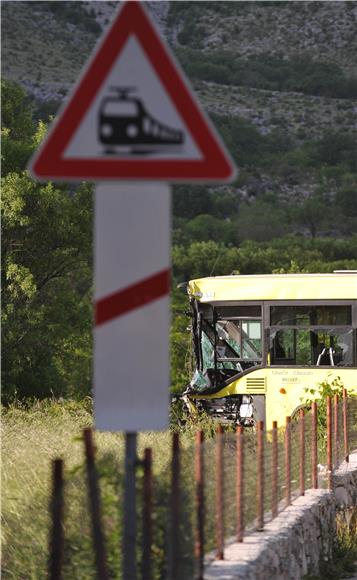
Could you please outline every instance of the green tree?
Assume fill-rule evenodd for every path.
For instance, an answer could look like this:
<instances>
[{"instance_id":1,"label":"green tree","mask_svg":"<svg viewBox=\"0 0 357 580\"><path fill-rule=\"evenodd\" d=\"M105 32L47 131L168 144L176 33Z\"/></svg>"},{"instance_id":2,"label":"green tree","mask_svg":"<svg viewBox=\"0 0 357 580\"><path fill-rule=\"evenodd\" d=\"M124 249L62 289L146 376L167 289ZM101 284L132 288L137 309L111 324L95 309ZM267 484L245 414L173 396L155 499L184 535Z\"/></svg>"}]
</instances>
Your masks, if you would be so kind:
<instances>
[{"instance_id":1,"label":"green tree","mask_svg":"<svg viewBox=\"0 0 357 580\"><path fill-rule=\"evenodd\" d=\"M2 281L3 297L3 394L5 399L35 395L39 396L73 394L77 391L82 394L89 391L91 310L90 301L91 275L91 214L92 196L88 186L82 186L71 195L52 184L42 185L35 183L24 173L9 173L2 181L3 241L3 277Z\"/></svg>"},{"instance_id":2,"label":"green tree","mask_svg":"<svg viewBox=\"0 0 357 580\"><path fill-rule=\"evenodd\" d=\"M1 92L2 96L1 103L2 110L1 119L1 127L2 149L1 153L2 169L2 175L5 175L11 171L18 171L23 169L33 149L33 140L35 129L32 117L32 111L30 102L25 92L21 87L14 83L6 80L1 80Z\"/></svg>"},{"instance_id":3,"label":"green tree","mask_svg":"<svg viewBox=\"0 0 357 580\"><path fill-rule=\"evenodd\" d=\"M355 136L351 134L337 130L330 129L324 133L320 140L316 141L316 148L314 152L315 160L323 164L332 165L344 164L352 172L357 172L357 146Z\"/></svg>"},{"instance_id":4,"label":"green tree","mask_svg":"<svg viewBox=\"0 0 357 580\"><path fill-rule=\"evenodd\" d=\"M228 220L221 220L211 215L201 214L188 222L186 225L185 230L187 234L187 238L191 241L205 241L208 239L218 243L231 244L238 244L239 238L237 224Z\"/></svg>"},{"instance_id":5,"label":"green tree","mask_svg":"<svg viewBox=\"0 0 357 580\"><path fill-rule=\"evenodd\" d=\"M91 245L92 195L91 187L85 184L69 191L66 187L52 184L39 184L30 179L24 167L29 155L46 131L42 123L36 133L29 120L30 109L25 110L18 116L14 110L14 103L20 102L26 107L25 100L19 97L24 94L16 85L8 84L3 94L4 121L3 131L7 131L8 147L3 153L6 170L2 182L2 291L3 399L6 403L15 397L88 394L90 386L91 346ZM18 170L8 171L10 162L7 156L15 150L11 146L18 143L18 156L12 161ZM19 118L24 123L22 132Z\"/></svg>"},{"instance_id":6,"label":"green tree","mask_svg":"<svg viewBox=\"0 0 357 580\"><path fill-rule=\"evenodd\" d=\"M185 385L187 385L190 379L191 365L191 337L189 331L189 327L190 319L188 315L188 304L187 297L182 289L173 288L171 308L172 310L172 321L170 333L170 352L171 374L171 389L173 392L178 391L182 391Z\"/></svg>"},{"instance_id":7,"label":"green tree","mask_svg":"<svg viewBox=\"0 0 357 580\"><path fill-rule=\"evenodd\" d=\"M210 213L212 208L211 198L207 187L203 186L195 186L179 185L174 187L173 194L173 215L176 217L191 219L198 215L203 214Z\"/></svg>"},{"instance_id":8,"label":"green tree","mask_svg":"<svg viewBox=\"0 0 357 580\"><path fill-rule=\"evenodd\" d=\"M274 207L274 205L263 200L258 200L253 204L246 203L242 204L237 222L237 227L240 233L241 239L251 239L259 241L269 240L287 234L289 230L288 218L286 212L280 208Z\"/></svg>"},{"instance_id":9,"label":"green tree","mask_svg":"<svg viewBox=\"0 0 357 580\"><path fill-rule=\"evenodd\" d=\"M331 208L331 202L326 195L322 194L319 191L308 197L293 210L296 223L307 229L312 238L314 238L319 234L323 233L330 225L333 213L337 213Z\"/></svg>"}]
</instances>

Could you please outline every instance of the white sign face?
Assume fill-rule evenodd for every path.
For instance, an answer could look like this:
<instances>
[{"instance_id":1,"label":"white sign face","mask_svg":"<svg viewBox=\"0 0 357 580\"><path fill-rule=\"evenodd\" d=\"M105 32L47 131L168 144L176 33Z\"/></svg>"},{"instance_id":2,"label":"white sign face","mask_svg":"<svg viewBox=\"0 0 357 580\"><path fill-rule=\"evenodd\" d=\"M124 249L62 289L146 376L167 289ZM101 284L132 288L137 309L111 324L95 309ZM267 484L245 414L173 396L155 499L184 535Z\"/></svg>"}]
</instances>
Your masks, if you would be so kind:
<instances>
[{"instance_id":1,"label":"white sign face","mask_svg":"<svg viewBox=\"0 0 357 580\"><path fill-rule=\"evenodd\" d=\"M68 159L74 158L93 159L135 155L135 158L176 159L198 160L203 158L191 135L190 131L177 111L166 90L135 36L130 35L112 69L102 85L77 131L74 135L64 153L64 157Z\"/></svg>"},{"instance_id":2,"label":"white sign face","mask_svg":"<svg viewBox=\"0 0 357 580\"><path fill-rule=\"evenodd\" d=\"M168 426L169 394L169 330L170 324L169 301L170 223L170 191L168 185L155 183L147 185L135 184L102 184L97 186L95 200L95 288L96 310L94 376L95 406L95 426L101 430L123 430L129 432L164 429Z\"/></svg>"}]
</instances>

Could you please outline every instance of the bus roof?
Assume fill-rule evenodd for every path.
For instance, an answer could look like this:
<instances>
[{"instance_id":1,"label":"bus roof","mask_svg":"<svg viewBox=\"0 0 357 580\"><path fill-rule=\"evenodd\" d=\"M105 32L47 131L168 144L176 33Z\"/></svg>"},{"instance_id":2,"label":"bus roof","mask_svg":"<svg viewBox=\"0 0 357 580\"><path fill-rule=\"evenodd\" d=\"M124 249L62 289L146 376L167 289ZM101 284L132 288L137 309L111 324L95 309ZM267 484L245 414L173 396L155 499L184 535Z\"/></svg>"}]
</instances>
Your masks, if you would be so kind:
<instances>
[{"instance_id":1,"label":"bus roof","mask_svg":"<svg viewBox=\"0 0 357 580\"><path fill-rule=\"evenodd\" d=\"M282 274L260 275L239 275L210 277L191 280L188 284L187 293L201 302L242 301L287 300L346 300L357 299L357 272L340 272L325 274Z\"/></svg>"}]
</instances>

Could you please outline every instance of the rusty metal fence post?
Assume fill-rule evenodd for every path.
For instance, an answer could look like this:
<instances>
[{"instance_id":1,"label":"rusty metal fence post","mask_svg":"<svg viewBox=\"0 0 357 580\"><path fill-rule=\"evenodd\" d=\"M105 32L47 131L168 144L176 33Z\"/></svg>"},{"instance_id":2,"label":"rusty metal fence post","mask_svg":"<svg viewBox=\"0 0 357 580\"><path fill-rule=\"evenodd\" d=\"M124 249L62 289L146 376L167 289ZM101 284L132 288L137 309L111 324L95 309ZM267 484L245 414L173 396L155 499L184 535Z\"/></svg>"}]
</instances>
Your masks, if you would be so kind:
<instances>
[{"instance_id":1,"label":"rusty metal fence post","mask_svg":"<svg viewBox=\"0 0 357 580\"><path fill-rule=\"evenodd\" d=\"M196 433L195 458L195 471L196 493L196 528L195 553L197 564L197 580L203 580L204 568L204 473L203 450L203 440L204 438L202 430Z\"/></svg>"},{"instance_id":2,"label":"rusty metal fence post","mask_svg":"<svg viewBox=\"0 0 357 580\"><path fill-rule=\"evenodd\" d=\"M264 526L264 421L259 421L257 425L257 530L263 530Z\"/></svg>"},{"instance_id":3,"label":"rusty metal fence post","mask_svg":"<svg viewBox=\"0 0 357 580\"><path fill-rule=\"evenodd\" d=\"M142 580L151 580L152 576L151 571L151 559L152 537L152 502L153 490L152 467L152 452L151 448L146 448L144 451L144 458L143 465L144 469L143 490L143 537L142 542L143 542L142 565Z\"/></svg>"},{"instance_id":4,"label":"rusty metal fence post","mask_svg":"<svg viewBox=\"0 0 357 580\"><path fill-rule=\"evenodd\" d=\"M179 516L180 512L180 454L179 433L173 433L172 440L171 493L170 504L171 502L171 535L169 545L169 563L168 567L169 577L170 580L177 580L180 576L179 566L180 560L180 537L179 530L180 520Z\"/></svg>"},{"instance_id":5,"label":"rusty metal fence post","mask_svg":"<svg viewBox=\"0 0 357 580\"><path fill-rule=\"evenodd\" d=\"M317 470L318 460L317 434L317 404L314 400L312 403L311 412L312 412L311 421L312 421L311 428L311 452L312 488L317 490L318 486L318 474Z\"/></svg>"},{"instance_id":6,"label":"rusty metal fence post","mask_svg":"<svg viewBox=\"0 0 357 580\"><path fill-rule=\"evenodd\" d=\"M286 417L285 438L285 471L286 501L286 506L291 505L291 432L290 428L291 422L291 416Z\"/></svg>"},{"instance_id":7,"label":"rusty metal fence post","mask_svg":"<svg viewBox=\"0 0 357 580\"><path fill-rule=\"evenodd\" d=\"M332 473L333 467L332 444L332 412L331 397L327 395L326 400L326 406L327 428L327 461L328 483L328 489L332 490Z\"/></svg>"},{"instance_id":8,"label":"rusty metal fence post","mask_svg":"<svg viewBox=\"0 0 357 580\"><path fill-rule=\"evenodd\" d=\"M277 421L273 421L272 428L272 462L271 466L272 470L272 485L271 506L272 518L277 517L278 513L278 442Z\"/></svg>"},{"instance_id":9,"label":"rusty metal fence post","mask_svg":"<svg viewBox=\"0 0 357 580\"><path fill-rule=\"evenodd\" d=\"M305 416L304 409L300 409L300 454L299 477L300 491L300 495L305 495Z\"/></svg>"},{"instance_id":10,"label":"rusty metal fence post","mask_svg":"<svg viewBox=\"0 0 357 580\"><path fill-rule=\"evenodd\" d=\"M349 461L349 451L348 430L348 416L347 395L347 390L343 388L343 420L344 442L344 457L346 462L348 463Z\"/></svg>"},{"instance_id":11,"label":"rusty metal fence post","mask_svg":"<svg viewBox=\"0 0 357 580\"><path fill-rule=\"evenodd\" d=\"M243 510L244 496L244 429L242 426L238 426L236 432L236 507L237 511L236 518L237 522L236 527L237 542L242 542L244 533L244 514Z\"/></svg>"},{"instance_id":12,"label":"rusty metal fence post","mask_svg":"<svg viewBox=\"0 0 357 580\"><path fill-rule=\"evenodd\" d=\"M92 429L87 427L83 432L85 446L86 460L88 491L91 515L95 556L97 575L100 580L108 580L109 577L107 569L104 536L102 528L100 497L99 491L98 476L95 465L95 450L93 442Z\"/></svg>"},{"instance_id":13,"label":"rusty metal fence post","mask_svg":"<svg viewBox=\"0 0 357 580\"><path fill-rule=\"evenodd\" d=\"M61 580L62 576L62 570L64 546L63 520L64 504L64 492L63 469L63 460L57 459L52 462L52 495L50 509L51 513L52 525L49 549L49 580Z\"/></svg>"},{"instance_id":14,"label":"rusty metal fence post","mask_svg":"<svg viewBox=\"0 0 357 580\"><path fill-rule=\"evenodd\" d=\"M339 458L339 397L335 393L333 401L334 418L333 425L333 452L334 462L335 468L338 468Z\"/></svg>"},{"instance_id":15,"label":"rusty metal fence post","mask_svg":"<svg viewBox=\"0 0 357 580\"><path fill-rule=\"evenodd\" d=\"M224 443L223 439L224 435L223 429L221 425L218 425L216 432L216 509L216 540L217 546L216 555L216 559L220 560L224 560L224 458L223 454L224 450L223 447Z\"/></svg>"}]
</instances>

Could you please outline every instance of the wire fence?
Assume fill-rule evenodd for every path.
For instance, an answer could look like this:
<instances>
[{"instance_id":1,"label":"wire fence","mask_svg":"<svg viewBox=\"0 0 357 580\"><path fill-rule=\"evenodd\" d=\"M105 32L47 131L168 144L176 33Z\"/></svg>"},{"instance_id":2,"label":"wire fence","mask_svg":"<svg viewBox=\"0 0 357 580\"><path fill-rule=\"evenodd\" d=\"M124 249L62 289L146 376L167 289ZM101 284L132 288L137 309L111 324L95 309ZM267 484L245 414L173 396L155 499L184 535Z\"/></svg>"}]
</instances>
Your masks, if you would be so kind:
<instances>
[{"instance_id":1,"label":"wire fence","mask_svg":"<svg viewBox=\"0 0 357 580\"><path fill-rule=\"evenodd\" d=\"M181 446L179 434L173 433L171 454L165 471L155 472L155 450L147 449L138 464L141 468L136 480L136 563L137 577L146 580L167 578L178 580L190 578L203 579L205 564L215 558L224 559L224 546L233 541L243 542L246 534L254 530L260 530L307 490L313 488L333 488L333 472L347 466L350 452L357 450L357 398L348 398L345 390L343 399L327 398L325 406L313 403L310 410L300 410L294 418L287 417L285 428L278 428L275 421L270 431L264 430L263 422L258 422L254 429L237 428L236 434L218 427L214 437L205 438L200 430L191 445ZM84 435L86 446L86 465L89 513L83 510L83 527L91 528L95 558L92 564L99 578L126 578L119 547L126 533L118 507L125 502L122 491L123 467L118 465L118 477L113 486L117 510L113 515L113 505L101 505L100 486L91 429L86 429ZM54 464L53 488L51 508L52 526L50 545L49 576L52 580L66 577L68 558L77 556L68 552L68 542L63 533L63 509L64 497L63 468L59 459ZM114 537L117 543L115 551L110 548ZM116 534L109 534L110 528L118 530Z\"/></svg>"}]
</instances>

